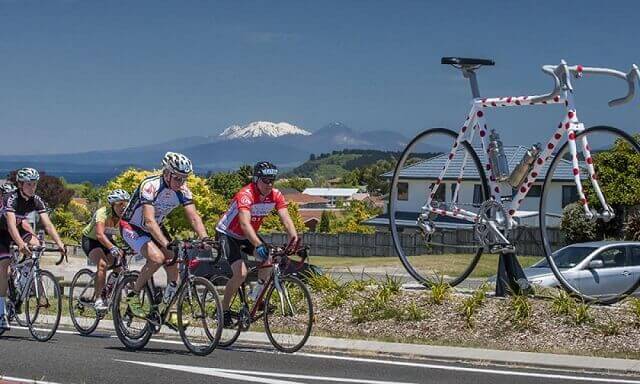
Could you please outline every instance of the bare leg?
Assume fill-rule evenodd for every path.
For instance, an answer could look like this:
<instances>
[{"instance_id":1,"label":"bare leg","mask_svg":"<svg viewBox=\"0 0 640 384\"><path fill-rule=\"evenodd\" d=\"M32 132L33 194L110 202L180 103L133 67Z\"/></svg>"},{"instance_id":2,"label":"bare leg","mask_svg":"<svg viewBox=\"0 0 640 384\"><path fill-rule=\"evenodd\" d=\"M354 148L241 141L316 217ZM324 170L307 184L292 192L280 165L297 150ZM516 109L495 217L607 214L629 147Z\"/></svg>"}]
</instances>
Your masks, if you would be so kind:
<instances>
[{"instance_id":1,"label":"bare leg","mask_svg":"<svg viewBox=\"0 0 640 384\"><path fill-rule=\"evenodd\" d=\"M245 280L248 273L247 267L242 259L235 261L231 266L233 274L231 278L227 283L225 289L224 296L222 304L224 310L229 309L231 300L241 285Z\"/></svg>"}]
</instances>

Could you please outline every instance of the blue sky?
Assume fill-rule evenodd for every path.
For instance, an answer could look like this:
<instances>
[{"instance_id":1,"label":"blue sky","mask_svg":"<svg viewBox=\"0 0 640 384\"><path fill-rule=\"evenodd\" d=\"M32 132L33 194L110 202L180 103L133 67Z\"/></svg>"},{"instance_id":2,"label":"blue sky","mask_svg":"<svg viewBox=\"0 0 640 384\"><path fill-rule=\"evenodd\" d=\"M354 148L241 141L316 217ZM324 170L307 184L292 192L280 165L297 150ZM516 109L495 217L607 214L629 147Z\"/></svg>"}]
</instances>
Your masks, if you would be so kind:
<instances>
[{"instance_id":1,"label":"blue sky","mask_svg":"<svg viewBox=\"0 0 640 384\"><path fill-rule=\"evenodd\" d=\"M640 3L591 1L541 2L458 1L452 2L398 1L182 1L0 0L0 130L3 140L3 154L72 152L143 145L176 137L216 134L231 124L242 124L257 120L286 121L312 131L338 120L357 130L395 130L409 136L429 126L457 128L468 107L470 89L457 71L439 64L440 56L472 56L493 58L498 65L480 70L479 78L482 96L503 96L542 93L551 87L550 79L539 70L542 64L557 64L563 57L571 64L610 67L627 71L633 62L640 63L637 20ZM605 123L633 132L638 131L640 95L629 105L611 109L605 101L625 94L625 84L614 79L586 78L576 84L579 113L586 126ZM558 107L492 111L487 120L500 131L506 144L525 144L546 140L563 113Z\"/></svg>"}]
</instances>

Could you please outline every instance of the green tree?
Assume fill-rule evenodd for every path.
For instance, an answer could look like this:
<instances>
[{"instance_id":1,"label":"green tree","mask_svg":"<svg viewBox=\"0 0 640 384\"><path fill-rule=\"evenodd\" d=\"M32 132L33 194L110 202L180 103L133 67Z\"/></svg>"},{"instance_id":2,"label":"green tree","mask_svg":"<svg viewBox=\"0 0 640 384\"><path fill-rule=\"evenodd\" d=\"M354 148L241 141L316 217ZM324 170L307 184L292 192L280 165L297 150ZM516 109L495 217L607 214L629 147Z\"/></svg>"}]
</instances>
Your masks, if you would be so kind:
<instances>
[{"instance_id":1,"label":"green tree","mask_svg":"<svg viewBox=\"0 0 640 384\"><path fill-rule=\"evenodd\" d=\"M231 200L236 193L244 186L243 181L243 177L237 172L222 172L211 175L207 180L207 184L212 191L219 194L227 201Z\"/></svg>"},{"instance_id":2,"label":"green tree","mask_svg":"<svg viewBox=\"0 0 640 384\"><path fill-rule=\"evenodd\" d=\"M71 240L72 242L79 243L82 235L82 231L84 224L75 218L72 212L66 210L61 207L54 210L51 214L51 220L60 236L62 237L65 242Z\"/></svg>"},{"instance_id":3,"label":"green tree","mask_svg":"<svg viewBox=\"0 0 640 384\"><path fill-rule=\"evenodd\" d=\"M378 209L369 207L366 203L359 201L350 201L342 217L338 219L336 224L331 229L331 233L374 233L375 231L374 226L363 225L362 222L380 213Z\"/></svg>"},{"instance_id":4,"label":"green tree","mask_svg":"<svg viewBox=\"0 0 640 384\"><path fill-rule=\"evenodd\" d=\"M333 221L335 221L335 216L331 211L325 210L322 213L320 222L318 228L318 232L327 233L331 232L331 226Z\"/></svg>"},{"instance_id":5,"label":"green tree","mask_svg":"<svg viewBox=\"0 0 640 384\"><path fill-rule=\"evenodd\" d=\"M295 189L300 192L304 191L303 190L312 186L311 180L304 178L295 177L290 179L280 180L276 181L276 188L291 188Z\"/></svg>"},{"instance_id":6,"label":"green tree","mask_svg":"<svg viewBox=\"0 0 640 384\"><path fill-rule=\"evenodd\" d=\"M268 233L273 232L284 232L285 230L276 211L274 210L264 219L262 223L261 230ZM299 212L298 205L294 202L288 202L288 210L289 214L298 233L303 233L306 229L302 218Z\"/></svg>"},{"instance_id":7,"label":"green tree","mask_svg":"<svg viewBox=\"0 0 640 384\"><path fill-rule=\"evenodd\" d=\"M253 167L254 166L245 164L241 166L237 172L239 175L243 184L244 185L248 184L252 181L253 173Z\"/></svg>"}]
</instances>

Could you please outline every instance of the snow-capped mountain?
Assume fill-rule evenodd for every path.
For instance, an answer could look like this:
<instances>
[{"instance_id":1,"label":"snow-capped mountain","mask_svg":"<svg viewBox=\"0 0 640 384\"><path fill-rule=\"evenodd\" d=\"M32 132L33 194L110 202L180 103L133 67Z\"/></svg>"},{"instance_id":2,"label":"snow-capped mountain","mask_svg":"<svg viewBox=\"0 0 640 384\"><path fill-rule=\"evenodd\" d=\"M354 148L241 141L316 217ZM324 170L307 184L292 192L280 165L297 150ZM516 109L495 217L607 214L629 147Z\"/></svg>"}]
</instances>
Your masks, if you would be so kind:
<instances>
[{"instance_id":1,"label":"snow-capped mountain","mask_svg":"<svg viewBox=\"0 0 640 384\"><path fill-rule=\"evenodd\" d=\"M295 135L308 136L312 133L294 125L284 122L276 123L265 121L256 121L245 126L235 125L226 128L219 136L223 139L244 139L269 137L274 138L289 135Z\"/></svg>"}]
</instances>

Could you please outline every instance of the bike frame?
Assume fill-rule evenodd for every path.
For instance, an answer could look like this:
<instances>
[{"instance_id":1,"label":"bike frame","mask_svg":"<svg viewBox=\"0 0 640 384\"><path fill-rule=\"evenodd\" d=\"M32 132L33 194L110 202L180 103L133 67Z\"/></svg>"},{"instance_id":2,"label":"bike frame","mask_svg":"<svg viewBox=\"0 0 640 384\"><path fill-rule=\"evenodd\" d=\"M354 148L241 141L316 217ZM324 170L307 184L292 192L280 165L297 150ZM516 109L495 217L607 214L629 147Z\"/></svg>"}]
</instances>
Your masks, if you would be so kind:
<instances>
[{"instance_id":1,"label":"bike frame","mask_svg":"<svg viewBox=\"0 0 640 384\"><path fill-rule=\"evenodd\" d=\"M543 106L558 104L564 104L565 110L564 116L547 143L536 159L533 167L521 184L517 186L517 191L507 209L507 223L512 223L512 219L539 175L541 169L558 146L561 139L567 134L573 170L574 180L580 201L588 218L612 216L613 211L607 203L598 183L590 147L585 135L579 141L587 166L588 175L597 197L605 212L601 214L592 212L589 208L580 177L581 171L578 160L578 149L576 141L576 134L585 130L584 126L579 120L570 79L571 73L580 78L583 73L601 74L624 78L629 84L630 90L628 96L609 102L611 106L621 104L630 100L633 96L635 79L640 78L640 73L635 65L628 74L604 68L596 68L577 66L568 67L564 62L559 66L544 66L543 71L556 75L556 92L543 96L515 96L491 98L474 97L471 108L454 142L439 176L430 188L426 203L421 209L421 219L428 219L429 213L468 221L476 224L480 219L479 214L458 207L458 196L469 156L466 151L456 183L456 187L449 209L441 209L430 205L444 177L449 165L456 155L456 149L464 140L471 144L478 135L482 152L487 153L486 135L489 131L485 115L487 109L504 107ZM503 193L491 167L487 155L487 163L483 165L489 173L490 198L501 202ZM475 97L479 94L474 72L470 71L473 92ZM561 80L557 74L559 70L563 71ZM464 76L469 77L467 72Z\"/></svg>"},{"instance_id":2,"label":"bike frame","mask_svg":"<svg viewBox=\"0 0 640 384\"><path fill-rule=\"evenodd\" d=\"M22 273L22 269L26 267L25 265L27 262L31 262L27 278L22 281L20 285L20 301L25 302L27 294L27 289L38 277L40 270L39 264L41 255L44 253L45 249L43 247L42 249L34 250L31 257L21 262L13 264L11 268L15 270L15 273ZM35 289L36 299L40 300L40 284L35 284ZM11 283L9 286L11 287Z\"/></svg>"}]
</instances>

